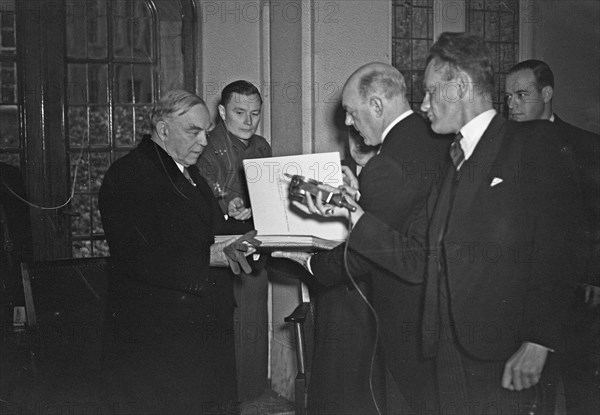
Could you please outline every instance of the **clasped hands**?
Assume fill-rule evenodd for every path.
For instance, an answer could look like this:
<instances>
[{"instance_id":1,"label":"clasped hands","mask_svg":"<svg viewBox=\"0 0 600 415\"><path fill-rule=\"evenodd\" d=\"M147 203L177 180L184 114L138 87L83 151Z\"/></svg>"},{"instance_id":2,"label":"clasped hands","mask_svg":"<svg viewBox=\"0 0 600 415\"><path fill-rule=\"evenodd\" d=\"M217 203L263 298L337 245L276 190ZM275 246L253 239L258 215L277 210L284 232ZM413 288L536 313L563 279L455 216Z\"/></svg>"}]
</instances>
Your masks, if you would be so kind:
<instances>
[{"instance_id":1,"label":"clasped hands","mask_svg":"<svg viewBox=\"0 0 600 415\"><path fill-rule=\"evenodd\" d=\"M252 217L252 212L251 208L245 206L244 201L239 197L234 197L228 204L228 216L234 219L241 221L247 220Z\"/></svg>"},{"instance_id":2,"label":"clasped hands","mask_svg":"<svg viewBox=\"0 0 600 415\"><path fill-rule=\"evenodd\" d=\"M237 275L242 271L247 274L253 272L249 264L246 257L256 252L261 242L254 237L258 234L256 230L252 230L238 238L233 238L211 245L210 250L210 265L216 267L222 267L229 266L233 273Z\"/></svg>"},{"instance_id":3,"label":"clasped hands","mask_svg":"<svg viewBox=\"0 0 600 415\"><path fill-rule=\"evenodd\" d=\"M348 172L344 171L344 184L336 188L325 184L320 184L319 188L331 193L336 194L343 193L348 203L356 208L356 211L352 213L353 222L356 222L365 211L357 204L360 198L360 193L358 189L358 181L348 169ZM336 209L346 210L335 205L326 203L322 201L323 192L319 191L314 199L310 193L306 192L305 195L306 204L295 201L291 201L295 206L306 212L327 217L336 216Z\"/></svg>"}]
</instances>

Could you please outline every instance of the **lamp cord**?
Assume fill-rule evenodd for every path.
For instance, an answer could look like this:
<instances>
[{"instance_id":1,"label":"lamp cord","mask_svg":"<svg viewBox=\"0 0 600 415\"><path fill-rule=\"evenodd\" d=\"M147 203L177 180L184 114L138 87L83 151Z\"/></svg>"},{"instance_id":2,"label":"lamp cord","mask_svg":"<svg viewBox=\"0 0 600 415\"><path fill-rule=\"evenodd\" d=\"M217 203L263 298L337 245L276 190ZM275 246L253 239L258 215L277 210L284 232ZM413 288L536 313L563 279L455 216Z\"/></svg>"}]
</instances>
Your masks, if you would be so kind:
<instances>
[{"instance_id":1,"label":"lamp cord","mask_svg":"<svg viewBox=\"0 0 600 415\"><path fill-rule=\"evenodd\" d=\"M348 226L348 235L344 249L344 266L347 274L354 287L362 299L368 307L375 321L375 332L373 350L371 356L369 375L369 384L371 396L373 402L378 414L381 415L381 411L377 402L373 386L373 375L377 350L379 343L380 326L378 314L371 303L367 298L363 291L360 288L351 273L348 264L348 246L353 230L349 215ZM351 212L349 212L350 216Z\"/></svg>"},{"instance_id":2,"label":"lamp cord","mask_svg":"<svg viewBox=\"0 0 600 415\"><path fill-rule=\"evenodd\" d=\"M69 204L72 200L74 196L77 179L79 168L82 163L83 159L83 152L84 146L82 145L77 162L75 168L74 175L69 198L63 203L59 205L50 207L38 205L31 202L22 197L18 194L7 184L3 180L2 183L10 193L22 202L33 208L43 210L56 210L61 208ZM84 137L87 137L88 146L89 148L89 136L86 130Z\"/></svg>"}]
</instances>

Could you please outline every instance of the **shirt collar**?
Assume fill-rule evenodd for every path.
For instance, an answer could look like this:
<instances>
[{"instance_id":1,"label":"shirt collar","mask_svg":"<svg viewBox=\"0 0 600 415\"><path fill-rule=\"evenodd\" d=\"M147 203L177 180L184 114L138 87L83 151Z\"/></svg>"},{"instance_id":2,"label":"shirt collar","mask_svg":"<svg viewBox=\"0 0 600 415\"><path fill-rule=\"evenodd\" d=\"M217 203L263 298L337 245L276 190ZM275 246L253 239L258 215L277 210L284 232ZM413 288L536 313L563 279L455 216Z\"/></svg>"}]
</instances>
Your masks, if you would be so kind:
<instances>
[{"instance_id":1,"label":"shirt collar","mask_svg":"<svg viewBox=\"0 0 600 415\"><path fill-rule=\"evenodd\" d=\"M555 121L555 117L554 112L549 119L550 122L554 122Z\"/></svg>"},{"instance_id":2,"label":"shirt collar","mask_svg":"<svg viewBox=\"0 0 600 415\"><path fill-rule=\"evenodd\" d=\"M175 163L179 169L181 173L182 172L183 173L185 166L184 166L176 161L175 162Z\"/></svg>"},{"instance_id":3,"label":"shirt collar","mask_svg":"<svg viewBox=\"0 0 600 415\"><path fill-rule=\"evenodd\" d=\"M392 128L401 121L412 114L413 112L412 110L408 110L399 116L395 119L387 126L382 135L382 138L381 142L383 143L387 135Z\"/></svg>"},{"instance_id":4,"label":"shirt collar","mask_svg":"<svg viewBox=\"0 0 600 415\"><path fill-rule=\"evenodd\" d=\"M490 109L478 115L462 127L460 131L463 136L460 142L462 148L465 156L465 160L469 159L482 136L496 114L496 109Z\"/></svg>"}]
</instances>

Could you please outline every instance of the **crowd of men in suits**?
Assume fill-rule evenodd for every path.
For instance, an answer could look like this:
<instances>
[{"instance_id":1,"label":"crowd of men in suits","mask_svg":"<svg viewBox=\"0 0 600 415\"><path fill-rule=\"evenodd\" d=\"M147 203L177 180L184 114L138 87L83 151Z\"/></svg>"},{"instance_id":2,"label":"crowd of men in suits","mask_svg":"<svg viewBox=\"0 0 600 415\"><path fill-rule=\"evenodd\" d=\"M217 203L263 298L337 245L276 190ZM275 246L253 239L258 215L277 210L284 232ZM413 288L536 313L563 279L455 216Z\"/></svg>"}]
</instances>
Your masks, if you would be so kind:
<instances>
[{"instance_id":1,"label":"crowd of men in suits","mask_svg":"<svg viewBox=\"0 0 600 415\"><path fill-rule=\"evenodd\" d=\"M347 81L341 93L346 125L355 129L367 145L379 147L357 177L347 168L345 192L356 211L350 214L352 230L345 244L328 252L276 252L303 265L317 284L317 324L339 323L341 347L334 347L317 336L309 393L310 413L370 414L374 413L554 413L556 385L563 384L568 414L600 413L598 368L600 281L600 137L563 122L552 109L554 81L551 69L543 61L523 61L511 69L505 84L509 121L495 111L491 100L494 75L489 51L480 37L464 33L442 33L428 53L424 80L425 96L420 109L425 118L413 111L407 100L404 76L389 64L371 63L358 68ZM156 103L151 115L152 134L108 169L98 199L114 268L110 283L104 359L108 399L127 404L127 413L239 413L233 325L234 296L230 271L249 270L246 257L255 251L257 243L251 236L215 243L214 235L250 232L248 205L220 204L196 164L208 144L207 132L213 129L208 109L202 98L185 91L170 91ZM307 196L307 209L315 215L332 216L338 208ZM252 100L252 120L236 123L254 134L261 110ZM224 121L237 115L225 105L220 110ZM372 317L359 291L366 293L375 310ZM2 182L9 181L3 165ZM361 315L353 320L346 313ZM3 241L8 233L3 225Z\"/></svg>"},{"instance_id":2,"label":"crowd of men in suits","mask_svg":"<svg viewBox=\"0 0 600 415\"><path fill-rule=\"evenodd\" d=\"M522 61L509 71L505 87L509 121L492 107L493 73L490 53L480 36L446 32L431 47L426 61L422 117L409 107L403 74L386 63L368 63L349 77L341 93L346 125L355 129L367 145L378 147L357 176L347 169L344 191L357 211L349 215L353 227L346 242L333 250L315 253L285 251L272 254L301 263L317 284L317 324L339 323L341 347L333 347L317 335L308 406L311 413L365 414L400 413L554 413L556 386L563 385L568 414L600 414L600 137L562 121L553 111L554 74L545 62L534 60ZM112 165L101 184L99 203L114 270L110 283L104 359L109 398L127 404L127 413L239 413L233 323L234 296L229 266L235 273L248 269L246 257L255 251L258 242L248 236L215 243L214 235L251 232L250 209L231 200L221 206L196 163L209 144L206 133L214 128L204 100L187 91L170 91L155 104L151 116L152 135L144 137L138 147ZM246 98L261 94L251 88L239 97L249 108L249 122L225 102L220 108L224 139L233 133L238 141L254 137L262 103ZM2 164L2 219L3 267L13 260L13 247L31 245L30 230L22 233L9 227L13 198L3 191L18 173ZM307 210L316 215L333 216L338 208L307 196ZM11 290L16 278L2 277L3 293ZM359 291L366 293L375 310L372 317ZM267 142L261 137L264 155L270 155ZM241 130L226 130L228 119ZM351 320L346 313L356 313L360 318Z\"/></svg>"},{"instance_id":3,"label":"crowd of men in suits","mask_svg":"<svg viewBox=\"0 0 600 415\"><path fill-rule=\"evenodd\" d=\"M356 213L350 215L353 227L345 247L326 253L276 253L303 264L323 285L345 284L350 276L369 282L382 344L380 353L407 406L395 406L388 384L387 409L396 414L399 407L418 413L554 413L556 390L561 371L568 413L597 413L599 409L598 354L598 263L600 170L598 166L600 137L562 122L552 111L553 80L550 69L541 61L527 61L515 66L507 77L506 92L510 121L494 111L492 101L493 73L489 51L481 37L464 33L443 33L429 51L424 81L425 95L421 109L430 122L429 126L400 102L407 102L403 76L390 65L375 63L361 67L346 82L342 95L347 125L353 126L369 144L381 144L381 152L367 163L359 179L360 193L346 187L347 194L361 194ZM343 407L339 413L382 413L386 394L374 393L353 411L343 406L339 393L319 392L320 400L308 399L314 411ZM345 393L356 399L365 379L339 376ZM307 201L310 212L324 216L335 215L336 206L324 205L318 196ZM339 384L326 390L340 391Z\"/></svg>"}]
</instances>

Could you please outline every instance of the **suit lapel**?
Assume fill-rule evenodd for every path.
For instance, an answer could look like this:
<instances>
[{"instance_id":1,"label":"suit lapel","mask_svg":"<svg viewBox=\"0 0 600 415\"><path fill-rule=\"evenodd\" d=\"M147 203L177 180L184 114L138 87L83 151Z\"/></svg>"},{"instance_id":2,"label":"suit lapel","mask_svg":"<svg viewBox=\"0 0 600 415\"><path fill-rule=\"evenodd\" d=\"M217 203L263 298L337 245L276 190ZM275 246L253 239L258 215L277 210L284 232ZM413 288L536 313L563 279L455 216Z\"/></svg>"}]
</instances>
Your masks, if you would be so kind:
<instances>
[{"instance_id":1,"label":"suit lapel","mask_svg":"<svg viewBox=\"0 0 600 415\"><path fill-rule=\"evenodd\" d=\"M493 119L481 138L470 158L464 162L460 170L459 182L457 187L453 210L453 214L457 214L466 213L472 204L475 196L479 189L483 186L488 187L497 167L495 162L505 134L506 122L500 115L496 115Z\"/></svg>"},{"instance_id":2,"label":"suit lapel","mask_svg":"<svg viewBox=\"0 0 600 415\"><path fill-rule=\"evenodd\" d=\"M197 167L195 166L191 166L187 169L192 179L196 184L194 195L198 196L202 199L201 203L205 206L211 206L214 199L215 198L208 184L205 179L201 176Z\"/></svg>"},{"instance_id":3,"label":"suit lapel","mask_svg":"<svg viewBox=\"0 0 600 415\"><path fill-rule=\"evenodd\" d=\"M176 168L178 173L175 178L175 185L173 190L182 201L189 206L191 210L201 218L210 229L211 226L212 216L210 210L211 204L203 190L205 190L202 185L201 179L197 173L195 166L191 166L188 170L192 179L197 184L194 187L181 172ZM211 193L209 196L213 197Z\"/></svg>"},{"instance_id":4,"label":"suit lapel","mask_svg":"<svg viewBox=\"0 0 600 415\"><path fill-rule=\"evenodd\" d=\"M193 213L197 215L210 227L212 219L210 209L211 203L205 199L207 198L199 188L199 184L195 187L190 183L179 169L171 157L161 148L152 141L148 136L140 145L140 149L149 156L152 162L156 164L159 170L165 173L166 179L176 197L189 207ZM199 182L192 177L197 184Z\"/></svg>"}]
</instances>

